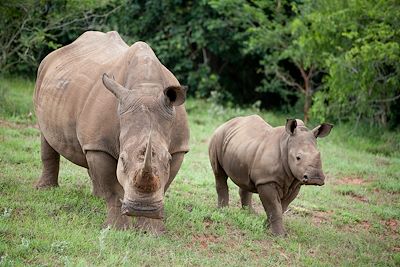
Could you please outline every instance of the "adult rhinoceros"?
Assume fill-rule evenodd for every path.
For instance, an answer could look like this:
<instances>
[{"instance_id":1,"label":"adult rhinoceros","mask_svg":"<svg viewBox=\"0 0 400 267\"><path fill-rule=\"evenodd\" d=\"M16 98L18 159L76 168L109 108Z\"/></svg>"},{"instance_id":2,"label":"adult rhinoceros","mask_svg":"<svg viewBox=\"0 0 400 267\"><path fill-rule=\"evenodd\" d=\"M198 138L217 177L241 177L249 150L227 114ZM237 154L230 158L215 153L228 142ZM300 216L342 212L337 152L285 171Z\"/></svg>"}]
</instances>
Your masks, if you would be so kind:
<instances>
[{"instance_id":1,"label":"adult rhinoceros","mask_svg":"<svg viewBox=\"0 0 400 267\"><path fill-rule=\"evenodd\" d=\"M43 171L35 187L40 188L58 186L58 176L60 155L80 166L87 168L92 181L94 194L106 200L108 212L106 224L125 229L131 224L128 216L135 216L140 226L158 232L164 231L163 218L164 194L177 173L188 149L189 132L186 112L183 104L186 96L186 91L168 69L162 65L150 47L145 42L137 42L129 47L116 32L103 33L90 31L83 34L76 41L49 54L39 66L34 97L35 109L41 133L41 155Z\"/></svg>"}]
</instances>

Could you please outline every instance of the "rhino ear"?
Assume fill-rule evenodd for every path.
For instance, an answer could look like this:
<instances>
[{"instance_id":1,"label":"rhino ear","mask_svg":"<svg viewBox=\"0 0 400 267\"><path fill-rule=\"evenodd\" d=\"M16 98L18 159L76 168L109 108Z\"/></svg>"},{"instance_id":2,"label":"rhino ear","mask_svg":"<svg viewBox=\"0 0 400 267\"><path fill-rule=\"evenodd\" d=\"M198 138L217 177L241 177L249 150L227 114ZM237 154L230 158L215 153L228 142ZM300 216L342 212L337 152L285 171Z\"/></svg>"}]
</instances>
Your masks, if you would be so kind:
<instances>
[{"instance_id":1,"label":"rhino ear","mask_svg":"<svg viewBox=\"0 0 400 267\"><path fill-rule=\"evenodd\" d=\"M329 135L331 130L333 127L333 125L328 123L322 123L322 124L314 128L312 131L315 137L321 137L319 138L325 137Z\"/></svg>"},{"instance_id":2,"label":"rhino ear","mask_svg":"<svg viewBox=\"0 0 400 267\"><path fill-rule=\"evenodd\" d=\"M286 125L285 127L286 131L288 134L293 135L295 130L297 126L297 122L296 119L287 119Z\"/></svg>"},{"instance_id":3,"label":"rhino ear","mask_svg":"<svg viewBox=\"0 0 400 267\"><path fill-rule=\"evenodd\" d=\"M182 105L185 101L186 97L187 87L185 86L170 86L164 89L164 94L170 105L177 106Z\"/></svg>"},{"instance_id":4,"label":"rhino ear","mask_svg":"<svg viewBox=\"0 0 400 267\"><path fill-rule=\"evenodd\" d=\"M123 95L127 93L129 91L117 82L115 80L113 75L113 79L111 79L105 72L102 77L102 80L105 87L119 99L122 99Z\"/></svg>"}]
</instances>

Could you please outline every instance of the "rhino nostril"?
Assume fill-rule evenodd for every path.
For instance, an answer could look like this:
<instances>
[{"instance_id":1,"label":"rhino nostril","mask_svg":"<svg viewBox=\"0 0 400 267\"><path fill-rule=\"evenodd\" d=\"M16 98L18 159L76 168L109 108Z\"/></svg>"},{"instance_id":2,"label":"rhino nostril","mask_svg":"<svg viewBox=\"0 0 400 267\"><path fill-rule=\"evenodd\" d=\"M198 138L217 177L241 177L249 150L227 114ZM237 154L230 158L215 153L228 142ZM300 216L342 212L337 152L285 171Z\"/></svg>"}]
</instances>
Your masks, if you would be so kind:
<instances>
[{"instance_id":1,"label":"rhino nostril","mask_svg":"<svg viewBox=\"0 0 400 267\"><path fill-rule=\"evenodd\" d=\"M129 210L127 209L122 209L121 212L122 215L128 215L129 214Z\"/></svg>"},{"instance_id":2,"label":"rhino nostril","mask_svg":"<svg viewBox=\"0 0 400 267\"><path fill-rule=\"evenodd\" d=\"M308 178L307 174L306 176L305 174L303 177L303 182L307 182Z\"/></svg>"}]
</instances>

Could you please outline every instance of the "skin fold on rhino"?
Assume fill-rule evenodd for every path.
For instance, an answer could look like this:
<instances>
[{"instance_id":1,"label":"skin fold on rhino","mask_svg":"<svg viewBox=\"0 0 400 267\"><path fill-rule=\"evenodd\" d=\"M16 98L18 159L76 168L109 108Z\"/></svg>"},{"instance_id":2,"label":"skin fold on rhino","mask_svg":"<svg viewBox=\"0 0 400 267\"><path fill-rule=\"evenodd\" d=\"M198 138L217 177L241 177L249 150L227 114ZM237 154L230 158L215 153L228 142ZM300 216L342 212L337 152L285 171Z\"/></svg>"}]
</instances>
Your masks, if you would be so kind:
<instances>
[{"instance_id":1,"label":"skin fold on rhino","mask_svg":"<svg viewBox=\"0 0 400 267\"><path fill-rule=\"evenodd\" d=\"M317 137L326 137L330 132L333 125L324 123L311 130L307 129L301 120L288 119L285 126L272 127L257 115L234 118L216 129L210 141L209 148L209 157L215 178L218 197L218 207L228 206L229 196L227 182L228 176L238 186L242 206L252 209L252 193L258 193L268 217L269 225L273 234L282 236L285 232L283 227L282 218L283 213L299 192L301 185L323 185L325 177L322 168L320 153L317 149L316 142Z\"/></svg>"},{"instance_id":2,"label":"skin fold on rhino","mask_svg":"<svg viewBox=\"0 0 400 267\"><path fill-rule=\"evenodd\" d=\"M103 33L90 31L85 33L72 43L49 54L41 63L39 67L34 95L34 105L41 133L41 157L43 165L42 173L35 187L40 188L58 186L58 176L60 155L74 163L87 169L93 185L93 193L105 199L107 206L107 218L105 224L121 229L131 228L132 224L129 216L136 217L136 227L156 233L164 232L164 194L175 177L188 150L189 134L187 115L183 104L186 97L186 88L180 85L172 73L162 65L150 47L145 42L137 42L129 47L116 32Z\"/></svg>"}]
</instances>

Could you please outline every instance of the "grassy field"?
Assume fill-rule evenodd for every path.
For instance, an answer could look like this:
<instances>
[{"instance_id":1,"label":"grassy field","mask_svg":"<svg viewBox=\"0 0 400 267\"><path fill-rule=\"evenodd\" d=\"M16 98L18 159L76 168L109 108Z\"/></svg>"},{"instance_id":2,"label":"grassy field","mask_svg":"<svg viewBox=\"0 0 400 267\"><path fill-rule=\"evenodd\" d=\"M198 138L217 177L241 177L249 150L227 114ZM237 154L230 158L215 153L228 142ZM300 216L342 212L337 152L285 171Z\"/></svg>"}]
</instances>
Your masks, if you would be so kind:
<instances>
[{"instance_id":1,"label":"grassy field","mask_svg":"<svg viewBox=\"0 0 400 267\"><path fill-rule=\"evenodd\" d=\"M400 241L399 237L400 211L400 133L366 129L348 124L335 126L330 136L319 141L327 181L324 187L304 187L283 218L288 234L286 238L274 238L265 227L266 217L258 197L254 196L256 215L240 208L237 187L230 182L231 207L220 210L216 208L216 194L207 152L208 138L217 126L230 118L241 115L257 113L273 125L280 125L295 114L275 114L254 109L225 109L204 101L188 99L187 104L191 130L191 148L177 177L166 195L166 235L158 237L133 231L119 231L101 228L106 212L104 202L91 194L91 182L85 170L62 159L59 188L41 191L32 188L41 171L39 131L35 125L31 101L33 82L12 78L0 80L0 266L185 266L189 265L204 266L400 266Z\"/></svg>"}]
</instances>

